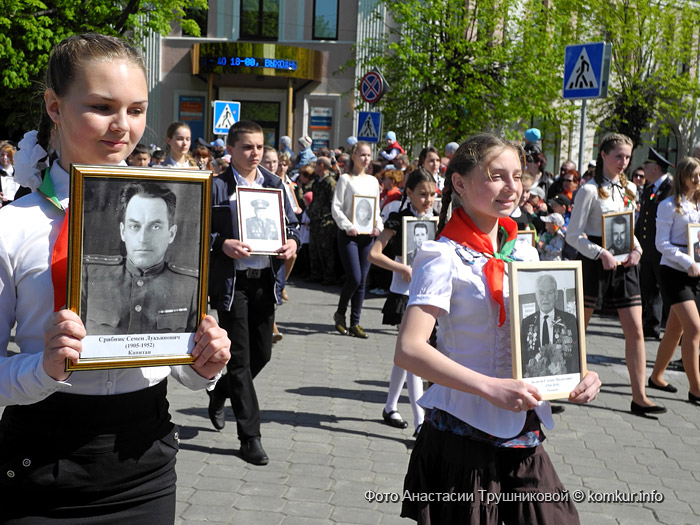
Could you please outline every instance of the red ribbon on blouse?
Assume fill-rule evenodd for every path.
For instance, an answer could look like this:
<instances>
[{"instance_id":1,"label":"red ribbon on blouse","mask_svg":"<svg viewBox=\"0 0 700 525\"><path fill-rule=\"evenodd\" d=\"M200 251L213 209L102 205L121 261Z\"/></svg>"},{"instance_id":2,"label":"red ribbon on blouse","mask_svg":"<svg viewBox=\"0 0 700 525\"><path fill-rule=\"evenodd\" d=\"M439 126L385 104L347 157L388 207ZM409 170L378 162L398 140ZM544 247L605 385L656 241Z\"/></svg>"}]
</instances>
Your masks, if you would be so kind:
<instances>
[{"instance_id":1,"label":"red ribbon on blouse","mask_svg":"<svg viewBox=\"0 0 700 525\"><path fill-rule=\"evenodd\" d=\"M517 223L510 218L498 218L500 249L495 251L490 237L479 229L463 209L459 207L454 210L451 220L446 224L439 237L446 237L461 245L469 247L485 255L490 258L484 266L484 272L490 292L493 298L499 305L499 328L505 321L505 309L503 291L503 285L505 262L512 262L511 254L513 250L517 236ZM503 239L501 233L505 234L505 242Z\"/></svg>"}]
</instances>

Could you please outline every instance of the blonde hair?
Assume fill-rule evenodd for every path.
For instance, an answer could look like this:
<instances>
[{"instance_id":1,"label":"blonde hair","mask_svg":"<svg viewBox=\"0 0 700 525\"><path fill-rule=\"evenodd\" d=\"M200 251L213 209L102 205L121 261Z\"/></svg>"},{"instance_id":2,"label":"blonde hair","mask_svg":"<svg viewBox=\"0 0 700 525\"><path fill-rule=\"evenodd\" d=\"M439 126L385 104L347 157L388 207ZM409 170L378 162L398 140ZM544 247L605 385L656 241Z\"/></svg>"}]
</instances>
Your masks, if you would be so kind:
<instances>
[{"instance_id":1,"label":"blonde hair","mask_svg":"<svg viewBox=\"0 0 700 525\"><path fill-rule=\"evenodd\" d=\"M682 197L686 194L685 182L696 174L700 174L700 160L693 157L684 157L679 163L676 169L676 173L673 178L672 187L672 194L676 213L682 214L681 205ZM694 197L695 203L700 199L700 188L697 188Z\"/></svg>"}]
</instances>

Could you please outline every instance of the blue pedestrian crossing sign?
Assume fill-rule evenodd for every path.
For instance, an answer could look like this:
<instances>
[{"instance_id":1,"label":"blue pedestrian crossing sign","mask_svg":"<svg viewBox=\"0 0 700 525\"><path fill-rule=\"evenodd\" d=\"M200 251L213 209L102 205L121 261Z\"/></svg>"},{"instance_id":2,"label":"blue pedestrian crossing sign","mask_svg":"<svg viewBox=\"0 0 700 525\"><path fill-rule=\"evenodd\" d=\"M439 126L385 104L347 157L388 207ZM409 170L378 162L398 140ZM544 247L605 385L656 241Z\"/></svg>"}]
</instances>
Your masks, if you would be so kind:
<instances>
[{"instance_id":1,"label":"blue pedestrian crossing sign","mask_svg":"<svg viewBox=\"0 0 700 525\"><path fill-rule=\"evenodd\" d=\"M378 143L379 141L381 125L381 112L359 112L358 125L357 140L373 143Z\"/></svg>"},{"instance_id":2,"label":"blue pedestrian crossing sign","mask_svg":"<svg viewBox=\"0 0 700 525\"><path fill-rule=\"evenodd\" d=\"M213 133L216 135L227 135L230 127L240 120L240 102L224 101L214 101Z\"/></svg>"},{"instance_id":3,"label":"blue pedestrian crossing sign","mask_svg":"<svg viewBox=\"0 0 700 525\"><path fill-rule=\"evenodd\" d=\"M565 52L563 99L579 99L602 98L607 97L611 55L612 45L604 42L581 44L567 46Z\"/></svg>"}]
</instances>

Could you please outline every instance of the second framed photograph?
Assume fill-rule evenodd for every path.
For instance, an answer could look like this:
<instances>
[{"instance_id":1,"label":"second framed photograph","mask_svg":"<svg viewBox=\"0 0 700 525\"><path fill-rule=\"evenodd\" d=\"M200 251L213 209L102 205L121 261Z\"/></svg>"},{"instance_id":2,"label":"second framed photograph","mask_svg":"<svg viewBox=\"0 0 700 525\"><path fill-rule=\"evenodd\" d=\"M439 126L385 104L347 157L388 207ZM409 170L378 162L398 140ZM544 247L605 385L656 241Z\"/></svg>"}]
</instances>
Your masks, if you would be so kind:
<instances>
[{"instance_id":1,"label":"second framed photograph","mask_svg":"<svg viewBox=\"0 0 700 525\"><path fill-rule=\"evenodd\" d=\"M369 196L353 195L352 212L352 224L359 234L371 234L376 225L376 215L377 199L373 196Z\"/></svg>"},{"instance_id":2,"label":"second framed photograph","mask_svg":"<svg viewBox=\"0 0 700 525\"><path fill-rule=\"evenodd\" d=\"M67 370L83 370L188 364L193 362L194 334L201 319L206 313L210 217L211 172L194 170L72 165L69 218L67 307L79 315L87 331L78 363L67 362Z\"/></svg>"},{"instance_id":3,"label":"second framed photograph","mask_svg":"<svg viewBox=\"0 0 700 525\"><path fill-rule=\"evenodd\" d=\"M700 223L690 223L687 227L687 240L688 254L692 257L694 261L700 263Z\"/></svg>"},{"instance_id":4,"label":"second framed photograph","mask_svg":"<svg viewBox=\"0 0 700 525\"><path fill-rule=\"evenodd\" d=\"M281 189L244 187L238 186L236 191L238 212L239 240L251 246L251 254L275 255L277 250L286 243L285 222L283 203L283 194Z\"/></svg>"},{"instance_id":5,"label":"second framed photograph","mask_svg":"<svg viewBox=\"0 0 700 525\"><path fill-rule=\"evenodd\" d=\"M517 230L517 241L524 241L533 246L536 246L536 236L535 238L536 232L533 230Z\"/></svg>"},{"instance_id":6,"label":"second framed photograph","mask_svg":"<svg viewBox=\"0 0 700 525\"><path fill-rule=\"evenodd\" d=\"M406 265L412 266L416 255L424 242L428 240L435 240L438 221L438 217L433 217L423 218L407 216L403 218L402 226L403 230L402 249L402 259Z\"/></svg>"},{"instance_id":7,"label":"second framed photograph","mask_svg":"<svg viewBox=\"0 0 700 525\"><path fill-rule=\"evenodd\" d=\"M634 248L633 211L626 211L617 213L605 214L602 217L602 235L603 247L611 253L620 264L625 260Z\"/></svg>"},{"instance_id":8,"label":"second framed photograph","mask_svg":"<svg viewBox=\"0 0 700 525\"><path fill-rule=\"evenodd\" d=\"M510 300L513 376L537 387L543 399L553 399L568 398L569 394L586 374L585 330L584 326L582 272L580 261L563 261L559 262L537 262L533 263L513 262L509 264Z\"/></svg>"}]
</instances>

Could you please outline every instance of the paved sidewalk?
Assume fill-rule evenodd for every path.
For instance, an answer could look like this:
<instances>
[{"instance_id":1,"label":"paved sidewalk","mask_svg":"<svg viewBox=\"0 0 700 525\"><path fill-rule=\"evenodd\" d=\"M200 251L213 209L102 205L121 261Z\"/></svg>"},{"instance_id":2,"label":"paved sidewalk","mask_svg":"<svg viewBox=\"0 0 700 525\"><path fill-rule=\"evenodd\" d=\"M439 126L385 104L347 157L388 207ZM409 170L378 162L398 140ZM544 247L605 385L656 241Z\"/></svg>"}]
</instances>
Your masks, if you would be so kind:
<instances>
[{"instance_id":1,"label":"paved sidewalk","mask_svg":"<svg viewBox=\"0 0 700 525\"><path fill-rule=\"evenodd\" d=\"M206 414L207 396L190 392L170 381L170 396L173 418L182 428L181 452L178 457L178 523L291 524L381 524L410 523L398 517L399 503L366 502L366 491L399 493L413 441L411 428L398 430L382 424L381 415L387 391L396 330L380 326L383 299L368 295L361 319L371 338L360 340L333 333L331 321L340 289L288 286L291 301L278 310L278 326L286 337L274 347L272 360L255 382L263 412L263 444L272 461L265 467L248 466L239 456L232 412L227 408L227 427L221 433L213 430ZM677 394L649 391L655 400L665 405L670 411L656 419L636 417L629 412L631 396L624 356L624 341L617 318L593 317L587 340L589 366L600 374L604 384L600 397L588 407L566 404L566 412L555 417L556 428L548 432L545 445L565 486L573 494L576 489L599 500L577 504L584 525L665 523L675 525L700 523L700 431L700 409L686 402L687 380L682 372L669 372L666 378L680 389ZM603 492L619 498L644 493L648 503L600 503ZM405 390L399 408L405 419L412 417ZM658 343L647 342L648 368L652 366Z\"/></svg>"}]
</instances>

